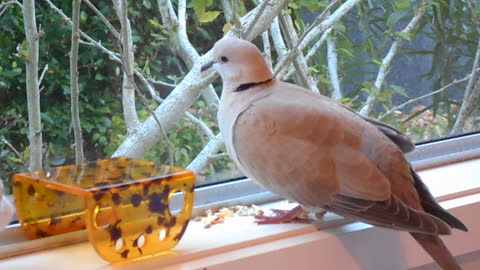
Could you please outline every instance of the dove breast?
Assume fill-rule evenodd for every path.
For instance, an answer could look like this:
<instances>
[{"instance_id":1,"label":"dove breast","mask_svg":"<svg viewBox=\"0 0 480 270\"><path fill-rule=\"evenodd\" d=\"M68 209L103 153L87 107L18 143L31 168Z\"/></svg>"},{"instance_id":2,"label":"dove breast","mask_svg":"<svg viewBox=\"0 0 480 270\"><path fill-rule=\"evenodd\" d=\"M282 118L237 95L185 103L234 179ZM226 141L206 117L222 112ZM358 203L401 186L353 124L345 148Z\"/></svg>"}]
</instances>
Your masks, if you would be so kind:
<instances>
[{"instance_id":1,"label":"dove breast","mask_svg":"<svg viewBox=\"0 0 480 270\"><path fill-rule=\"evenodd\" d=\"M274 80L271 84L226 96L219 112L220 128L224 136L228 151L244 173L265 188L284 197L298 202L308 208L321 207L328 204L335 195L340 194L355 198L374 201L384 201L389 199L395 186L399 187L395 195L412 207L419 209L418 196L414 190L409 168L400 149L375 127L354 113L344 108L333 101L294 85Z\"/></svg>"}]
</instances>

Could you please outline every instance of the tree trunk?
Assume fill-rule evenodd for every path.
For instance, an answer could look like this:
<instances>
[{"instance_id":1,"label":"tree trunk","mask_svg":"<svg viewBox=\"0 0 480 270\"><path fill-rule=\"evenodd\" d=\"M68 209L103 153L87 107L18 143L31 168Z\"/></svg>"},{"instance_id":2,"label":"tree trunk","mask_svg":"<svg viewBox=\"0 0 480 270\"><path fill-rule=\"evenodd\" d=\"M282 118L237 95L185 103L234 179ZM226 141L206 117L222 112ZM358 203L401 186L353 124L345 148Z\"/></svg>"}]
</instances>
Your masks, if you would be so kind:
<instances>
[{"instance_id":1,"label":"tree trunk","mask_svg":"<svg viewBox=\"0 0 480 270\"><path fill-rule=\"evenodd\" d=\"M208 59L211 59L212 49L203 56L199 58L196 64L186 76L183 80L169 95L165 100L155 111L156 116L160 121L165 132L175 126L182 117L184 112L193 104L200 94L201 90L213 81L213 78L200 80L200 65ZM147 120L143 122L133 134L128 135L112 156L119 156L142 157L144 153L163 138L164 136L154 118L151 115ZM245 38L251 40L265 31L270 25L273 20L281 11L288 1L284 0L280 1L275 1L268 5L263 15L253 27L251 31ZM249 14L245 15L242 21L242 25L250 25L252 10ZM230 31L226 36L233 35Z\"/></svg>"},{"instance_id":2,"label":"tree trunk","mask_svg":"<svg viewBox=\"0 0 480 270\"><path fill-rule=\"evenodd\" d=\"M30 151L30 156L29 171L42 170L42 130L40 114L40 104L38 78L38 56L39 36L37 31L35 9L35 0L24 0L22 8L27 45L26 70L26 85L28 108L29 131Z\"/></svg>"},{"instance_id":3,"label":"tree trunk","mask_svg":"<svg viewBox=\"0 0 480 270\"><path fill-rule=\"evenodd\" d=\"M83 143L82 132L80 123L79 108L79 98L78 75L78 58L79 40L80 36L79 27L80 10L81 0L72 0L72 32L71 41L70 64L70 75L71 97L71 112L73 129L74 133L75 151L75 160L77 164L85 161L84 160Z\"/></svg>"}]
</instances>

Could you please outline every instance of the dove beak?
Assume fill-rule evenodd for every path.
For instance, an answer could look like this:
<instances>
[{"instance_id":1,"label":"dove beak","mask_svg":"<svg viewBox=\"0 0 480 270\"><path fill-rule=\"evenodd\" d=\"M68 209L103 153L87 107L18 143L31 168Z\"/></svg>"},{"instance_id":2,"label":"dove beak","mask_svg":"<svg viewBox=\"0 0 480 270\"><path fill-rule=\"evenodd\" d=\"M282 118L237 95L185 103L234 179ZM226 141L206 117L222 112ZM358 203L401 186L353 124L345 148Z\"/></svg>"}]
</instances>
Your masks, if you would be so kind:
<instances>
[{"instance_id":1,"label":"dove beak","mask_svg":"<svg viewBox=\"0 0 480 270\"><path fill-rule=\"evenodd\" d=\"M216 62L213 60L205 64L201 67L201 72L203 72L207 70L213 66Z\"/></svg>"}]
</instances>

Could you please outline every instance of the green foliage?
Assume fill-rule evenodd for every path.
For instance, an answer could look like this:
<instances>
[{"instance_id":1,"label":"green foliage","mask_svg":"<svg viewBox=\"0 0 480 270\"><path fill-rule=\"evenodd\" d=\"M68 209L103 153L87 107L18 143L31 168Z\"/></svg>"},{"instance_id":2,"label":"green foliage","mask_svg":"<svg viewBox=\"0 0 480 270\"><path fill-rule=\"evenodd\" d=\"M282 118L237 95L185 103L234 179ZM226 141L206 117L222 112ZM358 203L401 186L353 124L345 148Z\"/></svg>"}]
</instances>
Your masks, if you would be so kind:
<instances>
[{"instance_id":1,"label":"green foliage","mask_svg":"<svg viewBox=\"0 0 480 270\"><path fill-rule=\"evenodd\" d=\"M192 0L191 3L191 7L192 6L194 11L197 16L200 23L207 23L211 22L216 19L221 12L219 11L207 11L206 9L213 4L213 0Z\"/></svg>"},{"instance_id":2,"label":"green foliage","mask_svg":"<svg viewBox=\"0 0 480 270\"><path fill-rule=\"evenodd\" d=\"M479 35L472 19L480 17L480 6L475 0L473 9L467 8L465 1L435 0L416 1L404 0L382 0L378 1L362 1L335 25L330 35L336 41L338 56L338 72L345 96L339 101L353 109L361 109L366 97L378 92L373 118L393 108L399 103L417 96L404 83L392 81L388 75L379 92L374 85L378 70L394 39L400 36L404 45L394 62L399 58L412 59L417 56L431 56L430 69L424 74L415 74L416 79L427 78L432 84L427 88L433 91L466 74L472 63ZM43 1L37 1L37 24L42 25L40 41L40 72L49 64L42 83L41 101L44 147L45 167L73 163L73 138L70 113L70 75L69 70L70 26ZM0 111L0 178L10 179L12 172L26 170L29 154L27 107L25 93L25 60L27 56L21 8L13 4L0 18ZM125 139L126 127L123 118L121 99L122 68L98 49L81 44L79 54L80 113L87 160L109 157ZM132 23L133 40L135 45L135 64L145 76L175 84L180 82L189 68L178 56L179 39L174 25L172 29L161 24L156 0L129 1L129 17ZM414 105L383 119L412 136L418 141L434 139L447 135L458 110L460 96L445 92L434 96L431 105ZM201 55L211 48L212 44L231 28L232 22L226 21L219 1L190 0L187 6L187 35ZM145 154L145 159L168 163L171 150L175 166L187 166L209 140L196 125L184 118L168 135L168 141L162 141ZM82 5L80 28L110 50L118 52L118 43L100 19L87 7ZM332 1L304 0L289 1L286 12L292 15L296 28L302 33L308 26L305 14L317 15ZM330 95L332 88L328 75L326 46L324 44L309 62L309 72L316 78L321 94ZM189 110L217 133L215 115L201 99ZM410 34L401 32L420 7L428 10L417 32ZM202 173L207 176L217 172L234 170L233 163L226 158L211 163ZM119 28L119 23L109 1L97 1L95 5L115 27ZM236 2L238 16L242 16L260 2L241 0ZM411 45L421 35L435 42L432 48L417 48ZM54 3L67 14L71 14L71 0L59 0ZM139 101L137 105L139 119L145 120L151 112ZM164 98L170 93L171 88L157 85L155 90ZM305 49L304 54L312 47L313 43ZM149 106L156 107L152 101ZM177 3L173 1L175 11Z\"/></svg>"}]
</instances>

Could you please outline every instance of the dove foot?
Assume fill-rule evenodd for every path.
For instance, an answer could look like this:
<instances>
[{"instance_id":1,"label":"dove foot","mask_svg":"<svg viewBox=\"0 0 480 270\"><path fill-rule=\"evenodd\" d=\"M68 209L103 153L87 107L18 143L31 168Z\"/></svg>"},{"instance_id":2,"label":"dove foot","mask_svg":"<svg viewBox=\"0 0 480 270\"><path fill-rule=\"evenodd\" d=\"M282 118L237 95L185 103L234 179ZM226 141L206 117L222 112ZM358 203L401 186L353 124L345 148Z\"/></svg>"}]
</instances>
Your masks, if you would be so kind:
<instances>
[{"instance_id":1,"label":"dove foot","mask_svg":"<svg viewBox=\"0 0 480 270\"><path fill-rule=\"evenodd\" d=\"M300 223L310 223L314 221L308 216L308 212L304 210L301 206L297 206L290 210L284 210L274 209L270 210L276 214L272 216L258 215L255 216L256 222L258 224L273 224L286 223L294 221ZM316 213L316 217L321 218L326 212Z\"/></svg>"}]
</instances>

